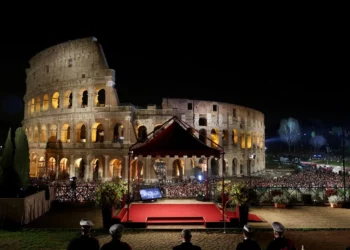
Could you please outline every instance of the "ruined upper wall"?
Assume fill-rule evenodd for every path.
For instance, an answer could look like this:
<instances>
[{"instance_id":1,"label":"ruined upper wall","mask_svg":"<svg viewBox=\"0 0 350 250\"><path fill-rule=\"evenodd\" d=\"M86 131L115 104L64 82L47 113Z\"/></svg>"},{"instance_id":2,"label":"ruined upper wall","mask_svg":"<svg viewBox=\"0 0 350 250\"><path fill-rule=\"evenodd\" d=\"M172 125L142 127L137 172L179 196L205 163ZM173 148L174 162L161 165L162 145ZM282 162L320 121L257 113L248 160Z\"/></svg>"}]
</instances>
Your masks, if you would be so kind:
<instances>
[{"instance_id":1,"label":"ruined upper wall","mask_svg":"<svg viewBox=\"0 0 350 250\"><path fill-rule=\"evenodd\" d=\"M101 46L94 37L78 39L59 44L44 50L35 55L29 62L30 66L26 71L27 75L27 89L37 88L46 85L54 83L76 79L104 76L114 76L114 70L109 70L108 65Z\"/></svg>"},{"instance_id":2,"label":"ruined upper wall","mask_svg":"<svg viewBox=\"0 0 350 250\"><path fill-rule=\"evenodd\" d=\"M181 115L185 115L187 121L193 120L195 117L200 116L210 117L212 122L218 121L216 125L223 124L231 123L232 121L236 121L242 123L251 127L255 127L264 129L264 114L261 112L254 109L234 104L217 102L215 101L210 101L196 100L184 99L162 98L162 105L163 109L174 109L174 113ZM189 110L189 104L193 108Z\"/></svg>"}]
</instances>

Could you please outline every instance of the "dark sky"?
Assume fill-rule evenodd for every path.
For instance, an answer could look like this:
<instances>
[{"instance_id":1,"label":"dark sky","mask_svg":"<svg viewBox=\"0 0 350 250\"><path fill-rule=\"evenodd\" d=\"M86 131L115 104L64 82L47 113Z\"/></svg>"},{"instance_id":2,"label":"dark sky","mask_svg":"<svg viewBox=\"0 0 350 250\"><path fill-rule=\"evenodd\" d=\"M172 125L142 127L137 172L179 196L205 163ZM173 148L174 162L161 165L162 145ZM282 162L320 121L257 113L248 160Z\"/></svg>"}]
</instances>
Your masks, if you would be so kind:
<instances>
[{"instance_id":1,"label":"dark sky","mask_svg":"<svg viewBox=\"0 0 350 250\"><path fill-rule=\"evenodd\" d=\"M337 49L332 43L328 43L331 47L324 46L326 42L313 43L313 37L294 36L283 34L279 36L261 36L257 34L238 35L225 27L184 26L180 29L174 25L164 28L156 26L139 25L138 29L122 28L116 25L114 29L81 28L62 31L58 28L40 32L17 35L12 34L1 40L0 72L1 78L1 129L7 131L9 126L18 127L23 117L23 108L22 99L25 93L25 70L28 66L28 60L37 53L49 47L65 41L84 37L95 36L102 45L110 67L116 71L116 84L121 103L131 102L135 105L154 104L160 103L162 97L187 98L228 102L251 107L261 111L265 114L265 123L268 135L275 133L282 118L294 117L303 121L309 118L315 118L327 123L342 124L347 121L350 113L347 103L349 95L346 90L347 80L341 78L343 68L336 59ZM4 137L2 131L0 143Z\"/></svg>"}]
</instances>

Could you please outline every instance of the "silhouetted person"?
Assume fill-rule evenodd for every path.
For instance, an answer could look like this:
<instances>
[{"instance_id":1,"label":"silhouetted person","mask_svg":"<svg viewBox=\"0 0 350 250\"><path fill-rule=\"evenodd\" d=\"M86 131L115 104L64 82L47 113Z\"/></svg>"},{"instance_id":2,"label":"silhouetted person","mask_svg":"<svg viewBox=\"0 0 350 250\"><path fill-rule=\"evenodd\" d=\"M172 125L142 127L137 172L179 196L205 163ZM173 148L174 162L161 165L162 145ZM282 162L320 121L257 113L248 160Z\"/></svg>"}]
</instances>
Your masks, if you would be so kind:
<instances>
[{"instance_id":1,"label":"silhouetted person","mask_svg":"<svg viewBox=\"0 0 350 250\"><path fill-rule=\"evenodd\" d=\"M106 243L102 246L101 250L112 250L116 249L121 250L132 250L131 246L128 243L120 241L124 230L124 226L121 224L115 224L110 227L109 231L112 237L112 239L110 242Z\"/></svg>"},{"instance_id":2,"label":"silhouetted person","mask_svg":"<svg viewBox=\"0 0 350 250\"><path fill-rule=\"evenodd\" d=\"M296 248L294 244L291 240L284 237L285 228L281 223L277 222L273 222L272 225L272 227L274 231L274 239L271 241L269 243L266 249L267 250L282 250L280 249L287 250L296 250Z\"/></svg>"},{"instance_id":3,"label":"silhouetted person","mask_svg":"<svg viewBox=\"0 0 350 250\"><path fill-rule=\"evenodd\" d=\"M243 242L240 242L237 246L236 250L261 250L261 248L260 246L252 237L253 230L252 229L249 225L244 225L243 230L243 234L244 238Z\"/></svg>"},{"instance_id":4,"label":"silhouetted person","mask_svg":"<svg viewBox=\"0 0 350 250\"><path fill-rule=\"evenodd\" d=\"M188 229L183 229L181 233L182 243L174 247L173 246L173 250L201 250L201 247L197 246L198 245L193 245L191 242L192 236L191 231Z\"/></svg>"},{"instance_id":5,"label":"silhouetted person","mask_svg":"<svg viewBox=\"0 0 350 250\"><path fill-rule=\"evenodd\" d=\"M93 224L90 220L84 219L83 218L80 222L81 230L82 235L76 238L72 239L69 243L67 247L67 250L76 250L80 249L85 250L99 250L100 248L99 241L93 237L91 235L91 231Z\"/></svg>"}]
</instances>

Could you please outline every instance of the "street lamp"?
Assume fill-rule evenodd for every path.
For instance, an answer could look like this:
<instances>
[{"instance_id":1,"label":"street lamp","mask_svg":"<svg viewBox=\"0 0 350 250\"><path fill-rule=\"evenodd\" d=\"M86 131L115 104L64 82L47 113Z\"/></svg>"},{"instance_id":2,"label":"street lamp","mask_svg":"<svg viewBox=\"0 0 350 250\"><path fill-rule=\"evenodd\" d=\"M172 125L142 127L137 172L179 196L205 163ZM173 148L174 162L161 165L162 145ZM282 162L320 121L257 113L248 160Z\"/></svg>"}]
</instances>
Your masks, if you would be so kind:
<instances>
[{"instance_id":1,"label":"street lamp","mask_svg":"<svg viewBox=\"0 0 350 250\"><path fill-rule=\"evenodd\" d=\"M249 159L248 164L249 162L248 166L249 164L249 170L248 168L249 172L249 185L251 188L251 163L256 157L256 155L255 154L251 154L250 156L249 154Z\"/></svg>"}]
</instances>

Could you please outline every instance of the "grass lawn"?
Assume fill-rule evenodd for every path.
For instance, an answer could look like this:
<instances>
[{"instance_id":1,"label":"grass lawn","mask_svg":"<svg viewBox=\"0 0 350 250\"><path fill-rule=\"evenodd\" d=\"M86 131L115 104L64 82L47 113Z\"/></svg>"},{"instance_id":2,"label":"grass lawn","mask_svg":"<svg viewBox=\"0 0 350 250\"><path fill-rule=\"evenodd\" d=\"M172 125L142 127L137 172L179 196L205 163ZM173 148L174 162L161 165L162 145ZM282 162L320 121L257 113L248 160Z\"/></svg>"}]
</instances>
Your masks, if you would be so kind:
<instances>
[{"instance_id":1,"label":"grass lawn","mask_svg":"<svg viewBox=\"0 0 350 250\"><path fill-rule=\"evenodd\" d=\"M10 231L0 230L0 249L26 249L30 250L37 249L66 249L69 241L80 234L78 230L73 231L65 230L32 230L14 231Z\"/></svg>"}]
</instances>

